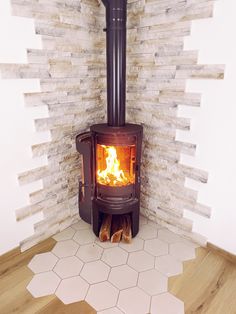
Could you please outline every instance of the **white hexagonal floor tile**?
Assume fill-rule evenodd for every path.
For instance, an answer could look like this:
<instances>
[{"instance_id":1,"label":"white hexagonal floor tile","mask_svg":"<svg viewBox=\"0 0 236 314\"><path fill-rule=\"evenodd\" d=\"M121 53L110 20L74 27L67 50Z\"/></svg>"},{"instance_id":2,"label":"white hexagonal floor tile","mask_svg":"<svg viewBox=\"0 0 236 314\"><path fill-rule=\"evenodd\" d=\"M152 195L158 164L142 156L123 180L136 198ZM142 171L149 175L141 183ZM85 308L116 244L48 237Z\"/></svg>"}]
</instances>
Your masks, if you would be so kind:
<instances>
[{"instance_id":1,"label":"white hexagonal floor tile","mask_svg":"<svg viewBox=\"0 0 236 314\"><path fill-rule=\"evenodd\" d=\"M140 239L142 238L134 237L136 238L133 238L131 243L126 243L120 242L119 246L128 252L133 252L138 251L143 249L144 244L144 240Z\"/></svg>"},{"instance_id":2,"label":"white hexagonal floor tile","mask_svg":"<svg viewBox=\"0 0 236 314\"><path fill-rule=\"evenodd\" d=\"M139 274L138 285L138 286L148 294L150 295L154 295L165 292L167 291L168 283L168 278L156 270L155 269L151 269L153 270L146 271Z\"/></svg>"},{"instance_id":3,"label":"white hexagonal floor tile","mask_svg":"<svg viewBox=\"0 0 236 314\"><path fill-rule=\"evenodd\" d=\"M97 312L99 314L124 314L123 312L116 307L115 307L105 310Z\"/></svg>"},{"instance_id":4,"label":"white hexagonal floor tile","mask_svg":"<svg viewBox=\"0 0 236 314\"><path fill-rule=\"evenodd\" d=\"M71 226L74 230L78 231L79 230L91 229L91 225L87 223L81 219L81 220Z\"/></svg>"},{"instance_id":5,"label":"white hexagonal floor tile","mask_svg":"<svg viewBox=\"0 0 236 314\"><path fill-rule=\"evenodd\" d=\"M75 231L73 228L70 227L57 234L52 237L57 241L62 241L72 239L73 235L74 237Z\"/></svg>"},{"instance_id":6,"label":"white hexagonal floor tile","mask_svg":"<svg viewBox=\"0 0 236 314\"><path fill-rule=\"evenodd\" d=\"M117 301L119 291L107 281L100 283L90 286L88 293L85 300L96 310L99 311L107 309L115 306Z\"/></svg>"},{"instance_id":7,"label":"white hexagonal floor tile","mask_svg":"<svg viewBox=\"0 0 236 314\"><path fill-rule=\"evenodd\" d=\"M162 229L158 231L158 239L159 239L165 242L169 243L173 243L180 242L181 238L180 236L172 232L167 229Z\"/></svg>"},{"instance_id":8,"label":"white hexagonal floor tile","mask_svg":"<svg viewBox=\"0 0 236 314\"><path fill-rule=\"evenodd\" d=\"M91 284L92 284L100 282L107 280L110 270L110 269L111 268L101 261L96 261L92 262L85 264L81 272L80 276L85 279L85 280Z\"/></svg>"},{"instance_id":9,"label":"white hexagonal floor tile","mask_svg":"<svg viewBox=\"0 0 236 314\"><path fill-rule=\"evenodd\" d=\"M86 299L101 314L116 314L125 313L146 314L150 312L150 296L152 296L152 314L167 313L182 314L183 306L182 302L167 292L167 276L179 274L182 270L182 261L195 258L195 245L166 229L159 229L158 225L154 226L152 222L142 219L143 223L140 228L140 234L132 240L132 244L101 242L95 236L90 225L82 221L54 236L58 242L51 252L36 255L29 264L29 268L36 273L27 288L34 297L38 297L52 294L56 291L56 295L66 304ZM116 305L119 290L121 290L119 300ZM63 278L62 282L59 277ZM175 311L171 312L174 307ZM168 302L170 303L166 309Z\"/></svg>"},{"instance_id":10,"label":"white hexagonal floor tile","mask_svg":"<svg viewBox=\"0 0 236 314\"><path fill-rule=\"evenodd\" d=\"M85 297L89 288L89 284L79 276L75 276L77 277L73 277L66 279L62 280L60 284L55 293L58 298L65 304L73 303L79 301L84 300Z\"/></svg>"},{"instance_id":11,"label":"white hexagonal floor tile","mask_svg":"<svg viewBox=\"0 0 236 314\"><path fill-rule=\"evenodd\" d=\"M157 229L153 228L153 227L147 224L143 225L141 225L140 228L138 235L138 237L142 238L144 240L153 239L157 237Z\"/></svg>"},{"instance_id":12,"label":"white hexagonal floor tile","mask_svg":"<svg viewBox=\"0 0 236 314\"><path fill-rule=\"evenodd\" d=\"M44 253L35 255L28 265L29 268L35 273L39 273L48 271L52 270L56 263L57 263L58 259L55 255L50 252L48 252Z\"/></svg>"},{"instance_id":13,"label":"white hexagonal floor tile","mask_svg":"<svg viewBox=\"0 0 236 314\"><path fill-rule=\"evenodd\" d=\"M180 242L185 243L187 245L191 246L191 247L196 249L197 248L201 246L199 244L192 241L184 238L182 237L181 236Z\"/></svg>"},{"instance_id":14,"label":"white hexagonal floor tile","mask_svg":"<svg viewBox=\"0 0 236 314\"><path fill-rule=\"evenodd\" d=\"M112 268L108 279L111 283L119 289L121 290L124 289L136 286L137 281L138 277L138 273L127 265L123 265L121 266L120 266Z\"/></svg>"},{"instance_id":15,"label":"white hexagonal floor tile","mask_svg":"<svg viewBox=\"0 0 236 314\"><path fill-rule=\"evenodd\" d=\"M148 225L158 230L161 229L165 228L154 221L150 220L148 220Z\"/></svg>"},{"instance_id":16,"label":"white hexagonal floor tile","mask_svg":"<svg viewBox=\"0 0 236 314\"><path fill-rule=\"evenodd\" d=\"M183 261L189 260L195 258L195 249L192 247L184 243L173 243L175 244L170 244L170 255L174 256L177 259Z\"/></svg>"},{"instance_id":17,"label":"white hexagonal floor tile","mask_svg":"<svg viewBox=\"0 0 236 314\"><path fill-rule=\"evenodd\" d=\"M59 261L56 265L54 269L54 271L59 277L63 279L66 278L79 275L80 272L83 266L83 263L75 256L70 256L72 257L68 257L60 259Z\"/></svg>"},{"instance_id":18,"label":"white hexagonal floor tile","mask_svg":"<svg viewBox=\"0 0 236 314\"><path fill-rule=\"evenodd\" d=\"M88 262L95 261L100 259L103 252L103 250L101 247L94 243L90 244L89 244L81 246L78 251L76 255L77 256L84 262Z\"/></svg>"},{"instance_id":19,"label":"white hexagonal floor tile","mask_svg":"<svg viewBox=\"0 0 236 314\"><path fill-rule=\"evenodd\" d=\"M144 250L151 254L155 256L159 256L168 254L168 244L158 239L154 239L150 240L146 240L144 246Z\"/></svg>"},{"instance_id":20,"label":"white hexagonal floor tile","mask_svg":"<svg viewBox=\"0 0 236 314\"><path fill-rule=\"evenodd\" d=\"M100 238L96 238L95 243L96 241L96 244L100 246L100 247L105 249L110 248L117 247L118 245L118 243L112 243L109 241L102 242L98 239Z\"/></svg>"},{"instance_id":21,"label":"white hexagonal floor tile","mask_svg":"<svg viewBox=\"0 0 236 314\"><path fill-rule=\"evenodd\" d=\"M81 245L92 243L95 241L95 235L92 230L93 229L86 229L84 230L80 230L76 232L73 238L75 241Z\"/></svg>"},{"instance_id":22,"label":"white hexagonal floor tile","mask_svg":"<svg viewBox=\"0 0 236 314\"><path fill-rule=\"evenodd\" d=\"M144 314L149 313L150 303L150 297L141 290L140 288L134 287L135 288L130 288L126 290L122 290L120 293L117 305L124 313L131 314Z\"/></svg>"},{"instance_id":23,"label":"white hexagonal floor tile","mask_svg":"<svg viewBox=\"0 0 236 314\"><path fill-rule=\"evenodd\" d=\"M139 218L140 226L146 224L147 224L148 220L147 218L141 215L140 216Z\"/></svg>"},{"instance_id":24,"label":"white hexagonal floor tile","mask_svg":"<svg viewBox=\"0 0 236 314\"><path fill-rule=\"evenodd\" d=\"M167 293L160 294L156 296L152 297L151 306L151 314L184 314L184 304L182 301L175 297L171 294L167 292Z\"/></svg>"},{"instance_id":25,"label":"white hexagonal floor tile","mask_svg":"<svg viewBox=\"0 0 236 314\"><path fill-rule=\"evenodd\" d=\"M177 260L177 259L170 255L164 255L166 256L161 256L156 258L155 264L155 268L162 273L168 276L168 277L177 275L183 272L183 265L181 261Z\"/></svg>"},{"instance_id":26,"label":"white hexagonal floor tile","mask_svg":"<svg viewBox=\"0 0 236 314\"><path fill-rule=\"evenodd\" d=\"M131 253L130 253L127 264L129 265L136 270L140 272L154 268L154 257L147 253L143 251L139 251Z\"/></svg>"},{"instance_id":27,"label":"white hexagonal floor tile","mask_svg":"<svg viewBox=\"0 0 236 314\"><path fill-rule=\"evenodd\" d=\"M70 256L75 255L79 247L79 246L75 241L71 240L65 240L67 241L62 241L57 243L54 247L52 251L54 254L60 258L66 257Z\"/></svg>"},{"instance_id":28,"label":"white hexagonal floor tile","mask_svg":"<svg viewBox=\"0 0 236 314\"><path fill-rule=\"evenodd\" d=\"M128 257L128 253L119 247L115 247L113 248L105 249L102 256L101 260L103 261L112 267L121 265L126 263Z\"/></svg>"},{"instance_id":29,"label":"white hexagonal floor tile","mask_svg":"<svg viewBox=\"0 0 236 314\"><path fill-rule=\"evenodd\" d=\"M60 279L54 272L50 271L46 272L34 275L34 276L30 282L27 287L27 290L35 297L40 297L50 295L54 293L60 282Z\"/></svg>"}]
</instances>

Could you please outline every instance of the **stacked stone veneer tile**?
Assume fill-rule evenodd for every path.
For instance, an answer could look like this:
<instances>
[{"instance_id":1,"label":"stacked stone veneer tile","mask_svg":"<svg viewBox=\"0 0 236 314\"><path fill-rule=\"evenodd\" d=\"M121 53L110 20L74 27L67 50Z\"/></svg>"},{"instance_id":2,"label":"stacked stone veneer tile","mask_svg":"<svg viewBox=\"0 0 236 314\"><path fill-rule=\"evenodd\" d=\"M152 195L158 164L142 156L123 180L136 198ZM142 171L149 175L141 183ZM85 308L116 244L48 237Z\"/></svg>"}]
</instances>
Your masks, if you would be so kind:
<instances>
[{"instance_id":1,"label":"stacked stone veneer tile","mask_svg":"<svg viewBox=\"0 0 236 314\"><path fill-rule=\"evenodd\" d=\"M24 184L43 179L43 189L30 194L31 205L17 210L16 214L18 221L42 210L45 218L34 226L35 234L20 244L23 250L67 227L77 218L77 204L78 180L81 174L81 163L75 148L75 135L88 129L89 125L104 121L106 104L105 95L105 36L102 30L105 24L104 9L97 0L12 0L13 15L34 18L36 34L41 35L43 50L28 50L28 64L0 64L0 73L3 78L40 78L41 92L25 94L25 106L35 106L48 105L49 118L35 120L36 131L48 130L51 134L51 141L32 146L33 156L47 155L49 165L19 174L19 183ZM201 95L185 93L186 79L223 79L224 66L215 65L197 65L197 51L184 51L183 46L184 37L190 34L191 20L211 17L214 2L205 0L142 0L128 2L127 79L127 117L129 121L140 123L144 126L144 135L142 177L142 210L145 215L175 231L191 237L195 236L192 232L192 222L183 217L183 209L188 209L206 217L210 216L210 208L197 203L197 192L184 187L186 177L206 183L208 173L183 165L179 163L181 153L194 155L196 145L175 141L176 129L189 131L190 125L189 119L177 117L178 105L199 106Z\"/></svg>"},{"instance_id":2,"label":"stacked stone veneer tile","mask_svg":"<svg viewBox=\"0 0 236 314\"><path fill-rule=\"evenodd\" d=\"M186 79L222 79L224 75L224 65L199 65L197 61L198 57L198 51L184 51L184 37L190 35L192 19L207 18L212 17L214 1L198 0L142 0L129 3L128 60L127 108L129 121L134 121L143 125L144 129L144 134L142 178L142 193L141 198L143 214L174 231L204 243L204 239L192 232L192 221L183 217L184 208L206 217L210 217L210 208L197 202L197 192L185 187L185 181L186 177L205 183L207 182L207 172L186 166L180 163L180 153L194 155L196 147L194 144L175 141L176 129L189 131L191 120L177 116L178 105L193 106L200 106L201 94L185 93Z\"/></svg>"},{"instance_id":3,"label":"stacked stone veneer tile","mask_svg":"<svg viewBox=\"0 0 236 314\"><path fill-rule=\"evenodd\" d=\"M3 78L35 78L40 80L41 92L25 94L25 106L48 106L48 117L34 120L36 131L50 131L51 141L31 146L34 157L46 155L48 160L48 165L18 174L19 183L23 185L38 180L42 180L44 188L29 195L31 205L16 210L16 219L21 220L37 212L43 212L44 219L38 223L34 225L34 235L21 243L22 251L55 233L69 226L78 216L77 198L78 194L78 182L81 175L81 161L75 148L75 135L88 130L89 126L94 123L104 121L105 107L103 102L105 90L105 35L102 31L104 24L104 9L96 1L62 0L12 0L12 9L13 15L34 18L36 34L41 36L43 49L39 50L28 49L27 53L28 59L28 64L0 64L0 73Z\"/></svg>"}]
</instances>

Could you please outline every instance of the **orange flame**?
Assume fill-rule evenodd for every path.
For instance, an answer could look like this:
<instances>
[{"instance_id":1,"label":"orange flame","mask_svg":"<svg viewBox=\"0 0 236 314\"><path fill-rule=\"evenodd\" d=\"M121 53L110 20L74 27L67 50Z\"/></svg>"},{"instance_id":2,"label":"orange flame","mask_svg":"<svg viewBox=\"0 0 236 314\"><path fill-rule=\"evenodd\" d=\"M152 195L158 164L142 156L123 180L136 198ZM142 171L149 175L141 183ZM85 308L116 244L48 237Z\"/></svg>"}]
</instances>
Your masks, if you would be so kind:
<instances>
[{"instance_id":1,"label":"orange flame","mask_svg":"<svg viewBox=\"0 0 236 314\"><path fill-rule=\"evenodd\" d=\"M106 160L106 169L101 171L102 170L98 169L97 174L98 183L112 186L121 186L126 185L130 183L128 178L125 176L124 172L120 168L120 163L117 157L116 147L112 146L108 146L102 145L103 149L104 148L107 155Z\"/></svg>"}]
</instances>

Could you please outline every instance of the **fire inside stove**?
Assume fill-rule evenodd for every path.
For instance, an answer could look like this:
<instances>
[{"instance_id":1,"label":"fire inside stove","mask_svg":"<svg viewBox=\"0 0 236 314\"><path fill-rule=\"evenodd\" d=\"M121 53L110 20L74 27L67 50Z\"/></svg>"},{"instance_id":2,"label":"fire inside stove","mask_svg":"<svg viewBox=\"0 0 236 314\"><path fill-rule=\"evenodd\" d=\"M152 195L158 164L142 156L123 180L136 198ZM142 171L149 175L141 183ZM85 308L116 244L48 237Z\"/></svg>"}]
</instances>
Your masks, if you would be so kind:
<instances>
[{"instance_id":1,"label":"fire inside stove","mask_svg":"<svg viewBox=\"0 0 236 314\"><path fill-rule=\"evenodd\" d=\"M129 146L109 146L97 144L97 181L99 184L117 187L118 186L125 186L130 184L134 184L135 180L135 145Z\"/></svg>"}]
</instances>

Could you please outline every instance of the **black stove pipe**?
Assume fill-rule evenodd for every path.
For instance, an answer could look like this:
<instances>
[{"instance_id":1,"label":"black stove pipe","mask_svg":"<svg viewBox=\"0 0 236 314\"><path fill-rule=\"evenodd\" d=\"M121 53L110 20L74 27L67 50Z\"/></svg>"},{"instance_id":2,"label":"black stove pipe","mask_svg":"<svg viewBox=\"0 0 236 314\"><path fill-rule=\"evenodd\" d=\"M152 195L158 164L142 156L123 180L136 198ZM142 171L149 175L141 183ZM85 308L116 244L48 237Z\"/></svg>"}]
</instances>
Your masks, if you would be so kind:
<instances>
[{"instance_id":1,"label":"black stove pipe","mask_svg":"<svg viewBox=\"0 0 236 314\"><path fill-rule=\"evenodd\" d=\"M107 69L107 111L108 125L117 127L125 125L125 113L126 91L126 30L127 8L127 0L102 0L103 3L106 9L106 47Z\"/></svg>"}]
</instances>

